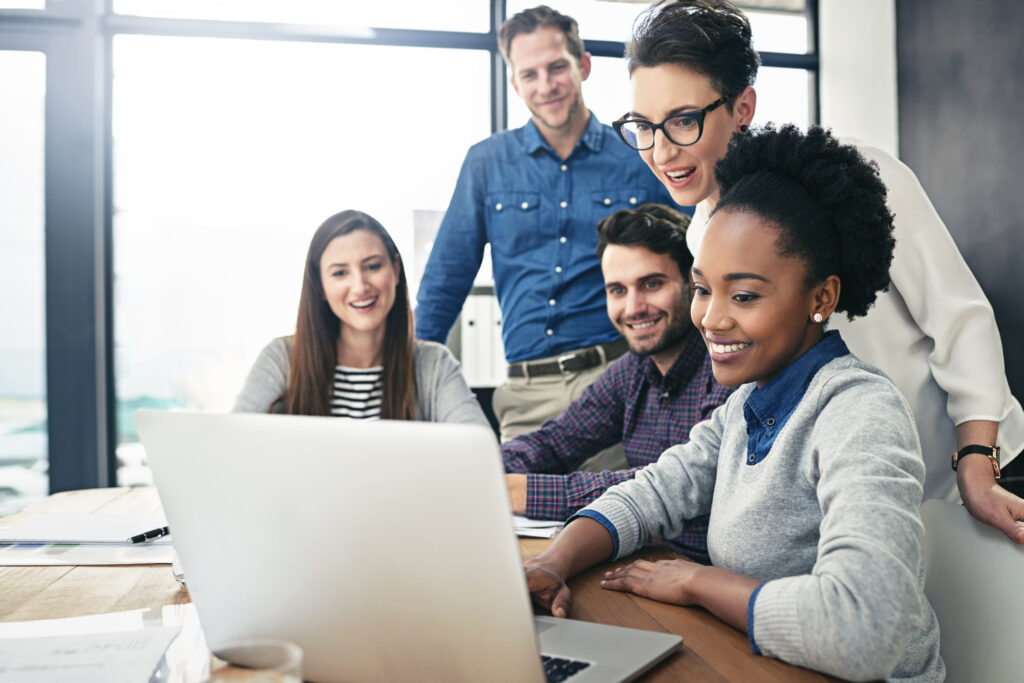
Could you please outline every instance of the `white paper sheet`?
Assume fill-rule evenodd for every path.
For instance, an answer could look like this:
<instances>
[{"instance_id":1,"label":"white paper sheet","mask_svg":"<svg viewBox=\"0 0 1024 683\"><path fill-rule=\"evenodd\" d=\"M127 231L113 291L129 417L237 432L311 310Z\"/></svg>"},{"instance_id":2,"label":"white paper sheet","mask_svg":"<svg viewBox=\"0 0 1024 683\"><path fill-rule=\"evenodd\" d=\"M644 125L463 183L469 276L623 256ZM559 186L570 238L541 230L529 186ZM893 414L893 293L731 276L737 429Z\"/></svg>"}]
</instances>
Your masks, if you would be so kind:
<instances>
[{"instance_id":1,"label":"white paper sheet","mask_svg":"<svg viewBox=\"0 0 1024 683\"><path fill-rule=\"evenodd\" d=\"M171 544L147 542L136 544L0 544L0 566L44 566L67 565L117 565L140 564L172 564L173 550Z\"/></svg>"},{"instance_id":2,"label":"white paper sheet","mask_svg":"<svg viewBox=\"0 0 1024 683\"><path fill-rule=\"evenodd\" d=\"M147 628L132 631L111 633L97 633L29 638L0 638L0 679L6 683L137 683L149 681L178 631L176 628Z\"/></svg>"},{"instance_id":3,"label":"white paper sheet","mask_svg":"<svg viewBox=\"0 0 1024 683\"><path fill-rule=\"evenodd\" d=\"M563 522L554 520L544 520L532 519L518 515L513 515L515 534L520 537L549 538L553 537L563 526Z\"/></svg>"},{"instance_id":4,"label":"white paper sheet","mask_svg":"<svg viewBox=\"0 0 1024 683\"><path fill-rule=\"evenodd\" d=\"M0 524L0 543L102 543L125 544L131 536L166 526L166 519L162 514L120 515L93 513L72 514L64 513L34 515L21 520ZM171 544L169 535L146 541L146 544Z\"/></svg>"}]
</instances>

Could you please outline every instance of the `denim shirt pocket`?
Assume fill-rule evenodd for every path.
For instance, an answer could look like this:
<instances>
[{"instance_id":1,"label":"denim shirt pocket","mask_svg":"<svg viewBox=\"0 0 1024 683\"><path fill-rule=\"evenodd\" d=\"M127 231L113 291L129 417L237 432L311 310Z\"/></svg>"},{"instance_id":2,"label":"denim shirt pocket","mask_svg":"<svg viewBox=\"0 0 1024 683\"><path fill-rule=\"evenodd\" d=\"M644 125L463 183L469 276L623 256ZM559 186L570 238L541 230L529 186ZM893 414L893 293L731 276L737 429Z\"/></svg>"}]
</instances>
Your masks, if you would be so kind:
<instances>
[{"instance_id":1,"label":"denim shirt pocket","mask_svg":"<svg viewBox=\"0 0 1024 683\"><path fill-rule=\"evenodd\" d=\"M516 256L540 247L544 241L541 232L541 197L540 192L512 191L490 193L485 197L487 221L488 238L493 250L504 255Z\"/></svg>"},{"instance_id":2,"label":"denim shirt pocket","mask_svg":"<svg viewBox=\"0 0 1024 683\"><path fill-rule=\"evenodd\" d=\"M648 200L648 189L641 187L617 187L613 189L597 190L591 192L591 204L595 228L597 222L614 212L623 209L635 209Z\"/></svg>"}]
</instances>

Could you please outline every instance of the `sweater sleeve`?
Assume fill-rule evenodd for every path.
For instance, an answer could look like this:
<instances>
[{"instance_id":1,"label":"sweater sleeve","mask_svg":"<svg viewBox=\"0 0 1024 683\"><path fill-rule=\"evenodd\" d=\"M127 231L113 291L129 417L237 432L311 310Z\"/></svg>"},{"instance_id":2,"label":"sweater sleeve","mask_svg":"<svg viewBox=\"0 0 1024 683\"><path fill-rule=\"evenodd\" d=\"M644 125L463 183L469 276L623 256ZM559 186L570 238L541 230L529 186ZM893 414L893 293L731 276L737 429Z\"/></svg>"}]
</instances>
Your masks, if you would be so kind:
<instances>
[{"instance_id":1,"label":"sweater sleeve","mask_svg":"<svg viewBox=\"0 0 1024 683\"><path fill-rule=\"evenodd\" d=\"M584 510L596 513L608 521L615 530L613 537L617 550L616 558L629 555L651 541L676 538L685 530L684 522L710 512L721 440L728 413L733 408L742 410L742 402L748 391L735 393L706 420L699 423L690 430L690 442L666 449L656 462L638 471L634 477L611 488Z\"/></svg>"},{"instance_id":2,"label":"sweater sleeve","mask_svg":"<svg viewBox=\"0 0 1024 683\"><path fill-rule=\"evenodd\" d=\"M810 434L811 447L804 474L815 487L822 516L816 559L810 573L767 581L753 600L750 639L763 654L853 680L887 679L905 656L910 640L920 634L930 610L923 598L922 525L918 511L922 496L924 469L913 420L905 403L894 387L878 390L882 377L868 383L861 380L832 378L833 390L822 393Z\"/></svg>"},{"instance_id":3,"label":"sweater sleeve","mask_svg":"<svg viewBox=\"0 0 1024 683\"><path fill-rule=\"evenodd\" d=\"M253 413L264 413L269 411L273 402L279 398L287 388L290 376L291 337L280 337L273 340L262 349L248 375L235 401L232 412Z\"/></svg>"},{"instance_id":4,"label":"sweater sleeve","mask_svg":"<svg viewBox=\"0 0 1024 683\"><path fill-rule=\"evenodd\" d=\"M458 362L447 348L437 343L418 341L416 347L416 356L419 402L422 420L436 422L478 424L490 428L490 424L483 412L475 395L469 387Z\"/></svg>"}]
</instances>

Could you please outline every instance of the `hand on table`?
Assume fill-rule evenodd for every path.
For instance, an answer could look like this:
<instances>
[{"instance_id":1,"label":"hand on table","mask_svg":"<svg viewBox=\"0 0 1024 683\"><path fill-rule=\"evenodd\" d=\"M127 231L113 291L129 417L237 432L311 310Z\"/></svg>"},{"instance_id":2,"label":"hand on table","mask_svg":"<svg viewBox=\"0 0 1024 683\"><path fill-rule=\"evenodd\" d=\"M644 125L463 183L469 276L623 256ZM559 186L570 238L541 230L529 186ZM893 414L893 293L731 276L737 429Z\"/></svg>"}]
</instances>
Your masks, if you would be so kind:
<instances>
[{"instance_id":1,"label":"hand on table","mask_svg":"<svg viewBox=\"0 0 1024 683\"><path fill-rule=\"evenodd\" d=\"M701 569L702 565L685 559L653 560L638 560L628 565L608 571L601 583L602 587L613 590L634 593L638 595L671 604L688 605L694 604L695 600L690 594L687 587L695 572Z\"/></svg>"},{"instance_id":2,"label":"hand on table","mask_svg":"<svg viewBox=\"0 0 1024 683\"><path fill-rule=\"evenodd\" d=\"M1024 500L1006 490L997 484L989 461L985 458L976 457L963 460L958 468L957 477L958 488L965 505L972 516L981 521L1000 530L1012 541L1019 544L1024 544L1024 524L1017 523L1024 519Z\"/></svg>"},{"instance_id":3,"label":"hand on table","mask_svg":"<svg viewBox=\"0 0 1024 683\"><path fill-rule=\"evenodd\" d=\"M534 603L539 606L550 611L552 616L563 618L568 615L572 601L571 592L564 580L556 571L535 560L527 560L524 566L528 588Z\"/></svg>"}]
</instances>

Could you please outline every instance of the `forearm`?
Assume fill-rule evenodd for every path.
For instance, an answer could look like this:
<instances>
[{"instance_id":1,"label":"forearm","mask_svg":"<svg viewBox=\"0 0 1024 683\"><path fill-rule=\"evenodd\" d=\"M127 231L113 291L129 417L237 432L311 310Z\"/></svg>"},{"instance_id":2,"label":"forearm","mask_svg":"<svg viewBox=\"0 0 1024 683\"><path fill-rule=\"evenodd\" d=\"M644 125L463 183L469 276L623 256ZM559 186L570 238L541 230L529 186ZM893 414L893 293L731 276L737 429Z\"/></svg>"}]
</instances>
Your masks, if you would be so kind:
<instances>
[{"instance_id":1,"label":"forearm","mask_svg":"<svg viewBox=\"0 0 1024 683\"><path fill-rule=\"evenodd\" d=\"M999 426L997 422L985 420L971 420L956 426L957 435L958 449L971 444L986 445L988 446L996 444Z\"/></svg>"},{"instance_id":2,"label":"forearm","mask_svg":"<svg viewBox=\"0 0 1024 683\"><path fill-rule=\"evenodd\" d=\"M743 632L747 633L747 623L748 607L752 593L762 582L740 575L718 567L702 566L693 573L689 593L693 600L693 604L703 607L723 621Z\"/></svg>"},{"instance_id":3,"label":"forearm","mask_svg":"<svg viewBox=\"0 0 1024 683\"><path fill-rule=\"evenodd\" d=\"M988 487L994 485L995 481L994 471L988 458L977 454L973 454L958 460L957 469L957 483L963 498L968 498L970 494L974 492L975 487ZM998 422L983 420L972 420L957 425L957 450L961 449L968 445L972 445L995 446L998 433Z\"/></svg>"},{"instance_id":4,"label":"forearm","mask_svg":"<svg viewBox=\"0 0 1024 683\"><path fill-rule=\"evenodd\" d=\"M613 543L610 533L598 522L588 517L579 517L569 524L557 535L553 543L532 562L542 565L556 574L564 581L589 568L610 558L613 552Z\"/></svg>"}]
</instances>

